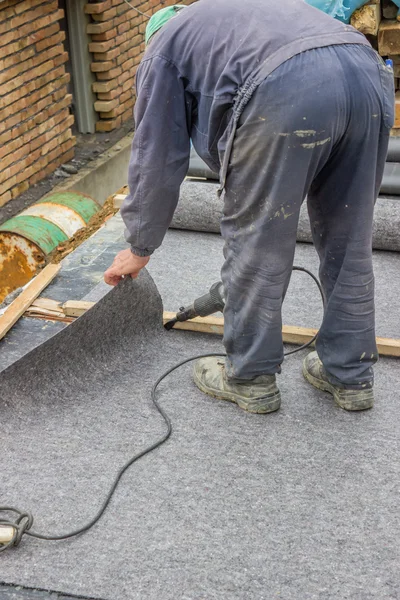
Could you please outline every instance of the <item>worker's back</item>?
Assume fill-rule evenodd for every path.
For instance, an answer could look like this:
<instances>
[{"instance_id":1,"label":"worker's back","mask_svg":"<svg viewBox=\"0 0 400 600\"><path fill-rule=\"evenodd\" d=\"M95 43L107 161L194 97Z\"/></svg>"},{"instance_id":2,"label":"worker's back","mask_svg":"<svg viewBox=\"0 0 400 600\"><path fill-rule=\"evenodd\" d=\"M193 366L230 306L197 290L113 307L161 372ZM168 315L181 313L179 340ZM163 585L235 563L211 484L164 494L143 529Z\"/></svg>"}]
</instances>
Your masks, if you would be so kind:
<instances>
[{"instance_id":1,"label":"worker's back","mask_svg":"<svg viewBox=\"0 0 400 600\"><path fill-rule=\"evenodd\" d=\"M194 126L212 141L226 121L227 114L239 89L258 71L265 77L284 61L305 50L328 45L346 43L366 43L364 36L349 26L338 21L300 0L200 0L181 11L156 34L145 54L142 67L154 57L162 57L174 64L185 82L186 90L197 102ZM218 166L215 162L215 152L211 151L214 156L214 169ZM193 139L197 138L194 130Z\"/></svg>"}]
</instances>

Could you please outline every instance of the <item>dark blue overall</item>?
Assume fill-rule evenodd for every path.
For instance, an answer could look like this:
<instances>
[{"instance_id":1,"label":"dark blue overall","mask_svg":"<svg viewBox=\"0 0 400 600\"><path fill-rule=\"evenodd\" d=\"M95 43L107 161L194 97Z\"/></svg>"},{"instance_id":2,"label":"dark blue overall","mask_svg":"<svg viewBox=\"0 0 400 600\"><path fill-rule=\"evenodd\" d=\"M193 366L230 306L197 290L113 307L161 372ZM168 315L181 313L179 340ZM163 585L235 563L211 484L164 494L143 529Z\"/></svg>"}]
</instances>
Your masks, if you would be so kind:
<instances>
[{"instance_id":1,"label":"dark blue overall","mask_svg":"<svg viewBox=\"0 0 400 600\"><path fill-rule=\"evenodd\" d=\"M259 85L240 117L228 161L225 188L225 208L221 231L225 241L225 262L222 273L226 296L224 341L230 362L229 375L244 379L279 372L283 357L281 308L291 275L300 207L306 196L315 246L320 258L320 278L328 301L316 346L317 351L332 382L355 388L373 384L372 366L377 360L374 321L374 279L372 265L372 227L374 204L380 187L387 150L389 131L393 123L393 73L368 46L338 45L306 51L285 62Z\"/></svg>"},{"instance_id":2,"label":"dark blue overall","mask_svg":"<svg viewBox=\"0 0 400 600\"><path fill-rule=\"evenodd\" d=\"M135 114L136 127L129 170L130 192L121 210L133 254L148 256L161 245L179 199L179 189L188 169L191 139L200 157L214 170L220 170L222 185L225 189L225 216L222 223L226 260L222 274L227 296L224 340L229 359L231 376L246 379L279 371L283 359L281 329L281 307L290 278L300 206L307 194L315 245L321 259L321 278L328 300L317 349L329 375L343 384L359 386L372 383L372 366L377 358L374 329L374 300L371 248L373 207L382 176L393 113L393 73L387 69L361 33L299 0L201 0L178 12L153 38L138 69Z\"/></svg>"}]
</instances>

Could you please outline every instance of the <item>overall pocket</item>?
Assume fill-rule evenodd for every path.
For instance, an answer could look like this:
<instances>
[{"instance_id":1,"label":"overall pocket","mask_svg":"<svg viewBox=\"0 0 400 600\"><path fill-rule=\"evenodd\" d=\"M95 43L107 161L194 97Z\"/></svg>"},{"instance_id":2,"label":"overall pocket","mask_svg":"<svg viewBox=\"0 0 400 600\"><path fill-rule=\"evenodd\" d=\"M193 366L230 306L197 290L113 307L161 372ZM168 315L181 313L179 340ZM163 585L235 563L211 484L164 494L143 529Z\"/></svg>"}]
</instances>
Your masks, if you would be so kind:
<instances>
[{"instance_id":1,"label":"overall pocket","mask_svg":"<svg viewBox=\"0 0 400 600\"><path fill-rule=\"evenodd\" d=\"M393 70L384 63L382 59L381 59L378 64L382 89L382 103L383 119L385 126L389 129L393 128L395 117L395 101L394 78Z\"/></svg>"}]
</instances>

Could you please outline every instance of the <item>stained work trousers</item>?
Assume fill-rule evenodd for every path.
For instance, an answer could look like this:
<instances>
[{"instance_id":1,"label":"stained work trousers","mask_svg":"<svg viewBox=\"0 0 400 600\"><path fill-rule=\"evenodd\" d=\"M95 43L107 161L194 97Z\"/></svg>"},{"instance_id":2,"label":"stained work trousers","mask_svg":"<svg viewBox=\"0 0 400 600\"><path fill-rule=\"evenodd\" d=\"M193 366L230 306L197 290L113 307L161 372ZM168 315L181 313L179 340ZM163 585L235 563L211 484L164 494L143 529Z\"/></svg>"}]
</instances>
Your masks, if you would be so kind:
<instances>
[{"instance_id":1,"label":"stained work trousers","mask_svg":"<svg viewBox=\"0 0 400 600\"><path fill-rule=\"evenodd\" d=\"M359 45L336 45L304 52L284 63L258 87L240 118L230 159L225 188L224 215L221 228L225 243L222 277L226 294L224 342L228 357L228 377L246 380L260 375L280 372L283 356L281 308L290 279L294 256L300 207L306 196L315 247L320 259L320 278L327 300L316 348L332 383L351 388L371 386L373 382L373 365L377 359L374 316L374 280L372 264L372 229L374 205L382 178L394 108L393 73L372 49Z\"/></svg>"}]
</instances>

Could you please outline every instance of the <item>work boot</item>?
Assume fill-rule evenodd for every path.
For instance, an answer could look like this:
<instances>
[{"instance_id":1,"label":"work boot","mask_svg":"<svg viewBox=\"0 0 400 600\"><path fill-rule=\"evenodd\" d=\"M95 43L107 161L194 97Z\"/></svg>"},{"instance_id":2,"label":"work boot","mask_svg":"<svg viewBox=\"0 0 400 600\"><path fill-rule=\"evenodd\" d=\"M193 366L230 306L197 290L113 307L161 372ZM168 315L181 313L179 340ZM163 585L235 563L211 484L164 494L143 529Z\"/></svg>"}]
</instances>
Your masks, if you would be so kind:
<instances>
[{"instance_id":1,"label":"work boot","mask_svg":"<svg viewBox=\"0 0 400 600\"><path fill-rule=\"evenodd\" d=\"M374 403L374 396L372 388L364 389L350 389L342 388L329 382L328 378L322 363L318 356L317 352L314 351L305 358L303 365L303 375L307 381L317 388L332 394L337 405L346 410L351 411L358 411L372 408Z\"/></svg>"},{"instance_id":2,"label":"work boot","mask_svg":"<svg viewBox=\"0 0 400 600\"><path fill-rule=\"evenodd\" d=\"M217 357L206 357L198 360L194 366L193 378L196 385L201 391L218 399L227 400L235 403L241 408L252 413L267 413L275 411L280 408L281 400L280 392L276 384L275 375L265 375L257 377L253 380L231 381L227 378L225 368L225 360Z\"/></svg>"}]
</instances>

